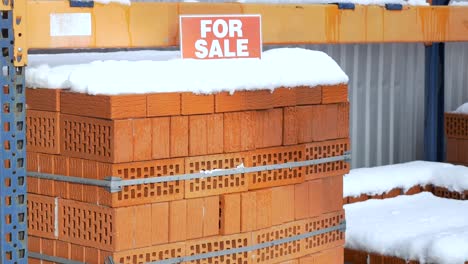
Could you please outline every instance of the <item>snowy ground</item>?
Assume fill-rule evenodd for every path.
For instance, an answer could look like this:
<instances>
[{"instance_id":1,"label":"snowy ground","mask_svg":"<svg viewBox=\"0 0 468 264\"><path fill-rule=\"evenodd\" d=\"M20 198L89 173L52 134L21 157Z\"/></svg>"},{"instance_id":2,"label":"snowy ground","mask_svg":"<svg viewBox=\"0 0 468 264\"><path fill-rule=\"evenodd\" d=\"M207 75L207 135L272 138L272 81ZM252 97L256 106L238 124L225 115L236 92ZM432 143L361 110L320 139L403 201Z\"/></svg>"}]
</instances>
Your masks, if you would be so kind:
<instances>
[{"instance_id":1,"label":"snowy ground","mask_svg":"<svg viewBox=\"0 0 468 264\"><path fill-rule=\"evenodd\" d=\"M377 195L388 192L395 188L400 188L406 191L412 187L419 185L424 186L430 184L441 187L445 187L451 191L455 191L460 192L468 189L468 167L462 166L458 166L446 163L429 162L421 161L415 161L406 163L370 168L355 169L350 171L350 173L344 176L344 197L357 197L362 194Z\"/></svg>"},{"instance_id":2,"label":"snowy ground","mask_svg":"<svg viewBox=\"0 0 468 264\"><path fill-rule=\"evenodd\" d=\"M257 59L194 60L181 60L178 52L147 51L94 54L31 55L26 76L26 86L33 88L63 88L78 92L93 94L105 94L109 95L172 92L190 92L207 94L224 91L232 92L240 90L273 89L281 87L314 86L323 85L335 85L348 82L348 77L334 60L323 52L296 48L280 48L263 52L261 60Z\"/></svg>"},{"instance_id":3,"label":"snowy ground","mask_svg":"<svg viewBox=\"0 0 468 264\"><path fill-rule=\"evenodd\" d=\"M394 198L382 200L373 200L345 205L347 225L346 238L346 247L348 248L411 260L418 260L422 263L457 264L462 264L468 260L468 201L462 201L439 198L434 196L430 193L425 192L420 194L409 196L401 196Z\"/></svg>"}]
</instances>

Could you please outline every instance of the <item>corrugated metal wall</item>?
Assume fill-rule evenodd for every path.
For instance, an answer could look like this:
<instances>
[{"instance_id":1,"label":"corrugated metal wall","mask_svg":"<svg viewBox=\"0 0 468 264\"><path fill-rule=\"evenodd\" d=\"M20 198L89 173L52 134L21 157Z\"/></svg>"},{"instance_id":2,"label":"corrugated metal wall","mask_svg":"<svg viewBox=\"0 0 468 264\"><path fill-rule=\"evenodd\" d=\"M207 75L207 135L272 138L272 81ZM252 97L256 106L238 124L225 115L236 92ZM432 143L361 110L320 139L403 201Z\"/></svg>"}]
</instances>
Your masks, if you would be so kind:
<instances>
[{"instance_id":1,"label":"corrugated metal wall","mask_svg":"<svg viewBox=\"0 0 468 264\"><path fill-rule=\"evenodd\" d=\"M446 57L445 80L445 107L446 111L452 111L454 110L463 103L468 102L468 43L446 43Z\"/></svg>"},{"instance_id":2,"label":"corrugated metal wall","mask_svg":"<svg viewBox=\"0 0 468 264\"><path fill-rule=\"evenodd\" d=\"M336 60L350 78L349 90L351 105L351 132L353 161L352 168L376 166L409 161L422 158L423 152L424 106L424 46L420 44L364 44L362 45L330 45L306 46L306 48L324 51Z\"/></svg>"}]
</instances>

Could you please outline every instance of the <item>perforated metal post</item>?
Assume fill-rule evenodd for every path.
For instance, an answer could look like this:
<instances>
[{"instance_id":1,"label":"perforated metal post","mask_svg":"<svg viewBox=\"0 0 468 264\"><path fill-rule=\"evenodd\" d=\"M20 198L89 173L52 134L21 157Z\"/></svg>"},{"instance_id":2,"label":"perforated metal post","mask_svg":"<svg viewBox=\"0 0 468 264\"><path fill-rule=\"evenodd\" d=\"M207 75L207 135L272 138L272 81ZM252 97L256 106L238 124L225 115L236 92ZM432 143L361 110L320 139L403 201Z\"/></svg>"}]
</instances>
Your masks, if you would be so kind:
<instances>
[{"instance_id":1,"label":"perforated metal post","mask_svg":"<svg viewBox=\"0 0 468 264\"><path fill-rule=\"evenodd\" d=\"M12 10L2 10L0 16L0 46L2 51L1 62L3 73L0 78L2 88L1 93L1 109L0 120L1 124L0 143L0 254L0 264L16 264L27 263L27 218L26 175L25 107L24 66L15 66L16 59L14 23L19 24L18 17L14 17Z\"/></svg>"}]
</instances>

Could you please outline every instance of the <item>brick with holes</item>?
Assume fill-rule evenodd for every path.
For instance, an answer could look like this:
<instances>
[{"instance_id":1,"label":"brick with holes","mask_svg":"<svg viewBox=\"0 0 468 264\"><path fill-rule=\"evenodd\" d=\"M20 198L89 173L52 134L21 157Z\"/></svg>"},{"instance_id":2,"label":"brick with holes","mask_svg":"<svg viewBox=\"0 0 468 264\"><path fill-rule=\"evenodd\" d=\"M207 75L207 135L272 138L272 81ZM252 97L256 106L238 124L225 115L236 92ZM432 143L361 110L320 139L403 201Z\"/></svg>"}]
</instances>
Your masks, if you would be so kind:
<instances>
[{"instance_id":1,"label":"brick with holes","mask_svg":"<svg viewBox=\"0 0 468 264\"><path fill-rule=\"evenodd\" d=\"M190 198L199 197L244 191L248 189L247 182L244 174L235 174L226 176L199 178L185 181L185 198ZM197 173L205 171L208 175L210 171L222 169L234 169L243 164L243 160L241 154L235 153L233 154L227 154L191 157L185 159L185 169L186 173Z\"/></svg>"},{"instance_id":2,"label":"brick with holes","mask_svg":"<svg viewBox=\"0 0 468 264\"><path fill-rule=\"evenodd\" d=\"M344 246L345 233L339 229L334 231L309 237L301 241L305 254L311 254L325 249ZM322 229L331 227L339 225L343 222L345 217L344 210L340 210L340 211L324 214L314 218L306 220L304 232L308 233Z\"/></svg>"},{"instance_id":3,"label":"brick with holes","mask_svg":"<svg viewBox=\"0 0 468 264\"><path fill-rule=\"evenodd\" d=\"M250 233L244 233L242 234L237 234L225 236L218 236L214 237L188 241L186 243L186 256L195 255L218 251L250 246L251 242ZM249 264L250 262L249 260L251 256L251 252L243 252L241 253L235 253L227 255L203 259L200 260L187 262L188 263L206 264L211 263L228 263Z\"/></svg>"},{"instance_id":4,"label":"brick with holes","mask_svg":"<svg viewBox=\"0 0 468 264\"><path fill-rule=\"evenodd\" d=\"M43 195L28 194L28 202L27 200L28 213L27 217L28 221L28 233L34 236L47 238L54 239L56 238L56 221L55 216L56 200L54 197L42 196Z\"/></svg>"},{"instance_id":5,"label":"brick with holes","mask_svg":"<svg viewBox=\"0 0 468 264\"><path fill-rule=\"evenodd\" d=\"M35 152L41 153L60 154L60 141L59 137L60 129L60 116L58 112L51 112L32 110L26 110L26 136L27 150Z\"/></svg>"},{"instance_id":6,"label":"brick with holes","mask_svg":"<svg viewBox=\"0 0 468 264\"><path fill-rule=\"evenodd\" d=\"M283 243L273 247L269 247L255 250L254 255L257 257L253 259L253 263L280 263L287 260L297 258L304 254L303 246L301 240L294 241ZM300 235L304 233L304 220L296 221L252 232L253 244L258 244L270 242L276 240L283 239Z\"/></svg>"},{"instance_id":7,"label":"brick with holes","mask_svg":"<svg viewBox=\"0 0 468 264\"><path fill-rule=\"evenodd\" d=\"M286 146L288 147L271 148L258 150L246 153L245 164L248 167L262 166L266 165L281 164L289 162L304 161L304 150L303 146ZM298 168L284 169L279 169L246 174L249 180L249 189L257 189L269 187L280 186L290 184L299 183L304 181L304 171L303 167L296 167Z\"/></svg>"},{"instance_id":8,"label":"brick with holes","mask_svg":"<svg viewBox=\"0 0 468 264\"><path fill-rule=\"evenodd\" d=\"M315 143L305 144L305 160L312 160L339 156L343 155L350 150L350 143L349 139L341 139L337 140L333 140ZM337 161L335 162L331 162L314 165L305 167L305 177L307 180L320 178L330 176L343 175L349 173L350 167L349 163L344 161Z\"/></svg>"}]
</instances>

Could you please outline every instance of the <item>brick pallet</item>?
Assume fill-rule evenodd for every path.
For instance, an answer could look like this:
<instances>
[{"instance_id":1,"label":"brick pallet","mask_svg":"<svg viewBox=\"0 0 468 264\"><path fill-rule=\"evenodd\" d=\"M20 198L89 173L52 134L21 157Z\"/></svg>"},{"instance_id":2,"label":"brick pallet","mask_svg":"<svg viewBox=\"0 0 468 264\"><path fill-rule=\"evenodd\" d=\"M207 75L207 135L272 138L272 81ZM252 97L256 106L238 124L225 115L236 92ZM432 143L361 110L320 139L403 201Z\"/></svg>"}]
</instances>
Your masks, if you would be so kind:
<instances>
[{"instance_id":1,"label":"brick pallet","mask_svg":"<svg viewBox=\"0 0 468 264\"><path fill-rule=\"evenodd\" d=\"M124 180L175 175L220 169L231 169L241 165L249 167L323 158L342 155L349 150L349 108L346 85L317 87L281 88L274 91L257 91L200 95L188 93L105 96L93 96L58 90L40 89L27 89L27 127L28 171L101 180L109 176L119 177ZM28 190L29 248L33 252L91 263L102 263L111 255L116 263L141 263L254 245L295 236L340 224L344 219L342 208L342 175L349 171L349 165L342 160L318 165L215 177L128 186L116 193L94 186L28 177ZM226 262L247 263L325 263L326 255L342 258L344 238L343 231L334 231L263 249L194 261L198 263ZM36 259L31 259L31 263L41 263Z\"/></svg>"},{"instance_id":2,"label":"brick pallet","mask_svg":"<svg viewBox=\"0 0 468 264\"><path fill-rule=\"evenodd\" d=\"M464 114L449 113L445 113L445 127L447 139L447 161L451 163L468 166L468 115Z\"/></svg>"}]
</instances>

